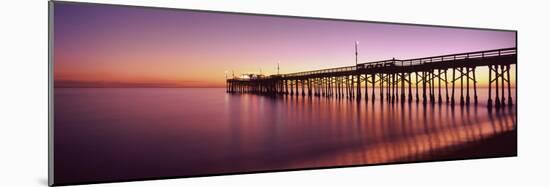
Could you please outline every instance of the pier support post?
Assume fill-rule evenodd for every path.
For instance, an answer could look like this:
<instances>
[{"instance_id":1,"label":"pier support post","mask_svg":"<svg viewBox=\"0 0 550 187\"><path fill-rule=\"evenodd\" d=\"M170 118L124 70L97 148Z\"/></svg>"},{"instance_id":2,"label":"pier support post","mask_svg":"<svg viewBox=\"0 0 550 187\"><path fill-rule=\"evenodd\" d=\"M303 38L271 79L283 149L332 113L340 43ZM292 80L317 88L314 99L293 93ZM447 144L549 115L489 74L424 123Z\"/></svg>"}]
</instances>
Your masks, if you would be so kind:
<instances>
[{"instance_id":1,"label":"pier support post","mask_svg":"<svg viewBox=\"0 0 550 187\"><path fill-rule=\"evenodd\" d=\"M429 73L430 77L430 102L431 104L435 104L435 68L434 70L430 70L430 75Z\"/></svg>"},{"instance_id":2,"label":"pier support post","mask_svg":"<svg viewBox=\"0 0 550 187\"><path fill-rule=\"evenodd\" d=\"M316 97L320 97L321 93L321 79L319 78L315 78L315 82L314 80L315 86L315 93L316 91L315 95Z\"/></svg>"},{"instance_id":3,"label":"pier support post","mask_svg":"<svg viewBox=\"0 0 550 187\"><path fill-rule=\"evenodd\" d=\"M359 73L356 75L357 79L356 77L357 81L357 85L356 83L357 88L356 89L357 95L356 99L359 100L361 99L361 78Z\"/></svg>"},{"instance_id":4,"label":"pier support post","mask_svg":"<svg viewBox=\"0 0 550 187\"><path fill-rule=\"evenodd\" d=\"M333 95L333 77L328 77L328 96L332 97Z\"/></svg>"},{"instance_id":5,"label":"pier support post","mask_svg":"<svg viewBox=\"0 0 550 187\"><path fill-rule=\"evenodd\" d=\"M325 80L325 86L326 92L325 96L328 97L330 96L330 92L331 84L330 79L331 81L330 77L326 77Z\"/></svg>"},{"instance_id":6,"label":"pier support post","mask_svg":"<svg viewBox=\"0 0 550 187\"><path fill-rule=\"evenodd\" d=\"M447 105L449 102L449 96L448 92L449 94L448 87L448 80L447 73L448 69L445 69L444 71L445 81L445 85L446 101Z\"/></svg>"},{"instance_id":7,"label":"pier support post","mask_svg":"<svg viewBox=\"0 0 550 187\"><path fill-rule=\"evenodd\" d=\"M463 94L464 88L463 83L464 85L463 79L464 75L463 77L464 72L463 74L463 69L461 66L460 71L460 105L463 106L464 104L464 98Z\"/></svg>"},{"instance_id":8,"label":"pier support post","mask_svg":"<svg viewBox=\"0 0 550 187\"><path fill-rule=\"evenodd\" d=\"M413 97L412 96L412 84L411 73L413 72L409 72L408 75L408 101L411 102L412 102Z\"/></svg>"},{"instance_id":9,"label":"pier support post","mask_svg":"<svg viewBox=\"0 0 550 187\"><path fill-rule=\"evenodd\" d=\"M311 97L312 95L312 87L311 80L313 79L309 78L307 80L308 92L308 96Z\"/></svg>"},{"instance_id":10,"label":"pier support post","mask_svg":"<svg viewBox=\"0 0 550 187\"><path fill-rule=\"evenodd\" d=\"M506 80L504 75L506 70L504 65L499 66L501 67L501 105L504 107L506 105L505 92L505 81L509 81L507 80Z\"/></svg>"},{"instance_id":11,"label":"pier support post","mask_svg":"<svg viewBox=\"0 0 550 187\"><path fill-rule=\"evenodd\" d=\"M499 66L497 65L494 66L495 70L495 94L496 92L495 104L496 108L499 108L500 106L499 89L499 80L498 80L500 76L499 73Z\"/></svg>"},{"instance_id":12,"label":"pier support post","mask_svg":"<svg viewBox=\"0 0 550 187\"><path fill-rule=\"evenodd\" d=\"M488 87L489 89L488 94L488 98L487 107L490 109L492 106L492 82L493 82L492 78L492 74L493 70L492 71L492 66L488 66L489 68L489 80Z\"/></svg>"},{"instance_id":13,"label":"pier support post","mask_svg":"<svg viewBox=\"0 0 550 187\"><path fill-rule=\"evenodd\" d=\"M397 74L393 73L391 75L391 103L394 103L396 95L395 91L396 83L396 75Z\"/></svg>"},{"instance_id":14,"label":"pier support post","mask_svg":"<svg viewBox=\"0 0 550 187\"><path fill-rule=\"evenodd\" d=\"M466 105L469 106L470 104L470 77L471 69L470 67L466 67L466 74L467 72L466 79Z\"/></svg>"},{"instance_id":15,"label":"pier support post","mask_svg":"<svg viewBox=\"0 0 550 187\"><path fill-rule=\"evenodd\" d=\"M371 97L372 95L372 100L374 103L375 99L375 82L376 74L375 73L371 74L372 92Z\"/></svg>"},{"instance_id":16,"label":"pier support post","mask_svg":"<svg viewBox=\"0 0 550 187\"><path fill-rule=\"evenodd\" d=\"M477 105L478 103L477 87L476 71L476 70L475 66L472 70L473 77L473 81L474 97L474 105Z\"/></svg>"},{"instance_id":17,"label":"pier support post","mask_svg":"<svg viewBox=\"0 0 550 187\"><path fill-rule=\"evenodd\" d=\"M406 76L404 72L401 72L401 80L400 78L401 84L401 92L400 97L401 95L401 103L404 103L405 101L405 80L406 80L405 76Z\"/></svg>"},{"instance_id":18,"label":"pier support post","mask_svg":"<svg viewBox=\"0 0 550 187\"><path fill-rule=\"evenodd\" d=\"M422 99L423 99L422 103L424 104L428 103L428 99L426 95L426 88L427 84L426 75L426 71L422 71Z\"/></svg>"},{"instance_id":19,"label":"pier support post","mask_svg":"<svg viewBox=\"0 0 550 187\"><path fill-rule=\"evenodd\" d=\"M365 101L368 101L368 75L366 72L365 74L364 80L365 84L365 89L364 93L365 97Z\"/></svg>"},{"instance_id":20,"label":"pier support post","mask_svg":"<svg viewBox=\"0 0 550 187\"><path fill-rule=\"evenodd\" d=\"M285 95L288 95L288 80L285 79L283 84L285 84Z\"/></svg>"},{"instance_id":21,"label":"pier support post","mask_svg":"<svg viewBox=\"0 0 550 187\"><path fill-rule=\"evenodd\" d=\"M415 72L416 80L415 78L416 93L415 91L416 97L416 102L420 101L419 100L419 85L418 87L419 81L418 82L419 78L418 73L420 72Z\"/></svg>"},{"instance_id":22,"label":"pier support post","mask_svg":"<svg viewBox=\"0 0 550 187\"><path fill-rule=\"evenodd\" d=\"M438 103L441 104L442 102L441 86L441 78L442 72L441 74L441 69L438 69L437 73L438 85Z\"/></svg>"},{"instance_id":23,"label":"pier support post","mask_svg":"<svg viewBox=\"0 0 550 187\"><path fill-rule=\"evenodd\" d=\"M345 76L346 88L346 98L350 98L351 96L350 89L350 85L349 76Z\"/></svg>"},{"instance_id":24,"label":"pier support post","mask_svg":"<svg viewBox=\"0 0 550 187\"><path fill-rule=\"evenodd\" d=\"M344 85L344 81L343 77L339 76L338 78L337 76L337 82L338 88L337 95L340 95L337 97L341 98L344 97L344 93L343 89Z\"/></svg>"},{"instance_id":25,"label":"pier support post","mask_svg":"<svg viewBox=\"0 0 550 187\"><path fill-rule=\"evenodd\" d=\"M514 105L513 104L511 92L511 85L510 81L511 83L510 76L510 65L506 65L507 73L506 72L507 76L507 80L508 94L508 104L510 107Z\"/></svg>"},{"instance_id":26,"label":"pier support post","mask_svg":"<svg viewBox=\"0 0 550 187\"><path fill-rule=\"evenodd\" d=\"M289 83L290 95L293 96L295 91L295 80L289 80Z\"/></svg>"},{"instance_id":27,"label":"pier support post","mask_svg":"<svg viewBox=\"0 0 550 187\"><path fill-rule=\"evenodd\" d=\"M296 96L299 96L299 84L300 80L297 79L296 82L295 86L296 92Z\"/></svg>"},{"instance_id":28,"label":"pier support post","mask_svg":"<svg viewBox=\"0 0 550 187\"><path fill-rule=\"evenodd\" d=\"M377 75L381 76L378 78L380 78L379 82L380 80L380 87L377 89L380 89L380 102L384 102L384 74L381 73Z\"/></svg>"},{"instance_id":29,"label":"pier support post","mask_svg":"<svg viewBox=\"0 0 550 187\"><path fill-rule=\"evenodd\" d=\"M302 93L302 97L305 97L306 93L305 92L305 79L301 79L301 85Z\"/></svg>"},{"instance_id":30,"label":"pier support post","mask_svg":"<svg viewBox=\"0 0 550 187\"><path fill-rule=\"evenodd\" d=\"M388 99L385 99L389 101L387 102L391 101L391 94L390 96L391 90L391 74L387 74L386 77L386 98Z\"/></svg>"},{"instance_id":31,"label":"pier support post","mask_svg":"<svg viewBox=\"0 0 550 187\"><path fill-rule=\"evenodd\" d=\"M452 83L452 87L451 90L452 88L451 99L451 106L454 106L455 104L455 89L456 75L455 77L456 68L453 68L452 71L452 80L451 78Z\"/></svg>"},{"instance_id":32,"label":"pier support post","mask_svg":"<svg viewBox=\"0 0 550 187\"><path fill-rule=\"evenodd\" d=\"M355 96L355 76L351 75L350 80L352 81L350 82L351 88L350 90L351 94L351 98L354 98Z\"/></svg>"},{"instance_id":33,"label":"pier support post","mask_svg":"<svg viewBox=\"0 0 550 187\"><path fill-rule=\"evenodd\" d=\"M340 98L340 77L335 77L336 89L336 98Z\"/></svg>"}]
</instances>

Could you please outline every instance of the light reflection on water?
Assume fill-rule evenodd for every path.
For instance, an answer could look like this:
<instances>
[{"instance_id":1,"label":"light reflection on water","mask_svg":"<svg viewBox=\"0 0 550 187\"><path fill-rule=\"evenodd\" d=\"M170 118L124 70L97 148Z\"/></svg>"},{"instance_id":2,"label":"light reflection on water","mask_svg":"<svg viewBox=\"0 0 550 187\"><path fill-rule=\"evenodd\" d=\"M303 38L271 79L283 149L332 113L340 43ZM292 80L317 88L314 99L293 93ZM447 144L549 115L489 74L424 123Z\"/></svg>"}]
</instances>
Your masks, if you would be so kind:
<instances>
[{"instance_id":1,"label":"light reflection on water","mask_svg":"<svg viewBox=\"0 0 550 187\"><path fill-rule=\"evenodd\" d=\"M374 102L357 101L311 97L270 97L247 94L228 94L222 89L115 88L85 89L65 89L55 88L55 157L56 181L85 181L114 180L174 176L182 176L237 172L386 163L491 156L508 156L481 152L468 146L478 146L481 142L506 133L515 132L516 124L515 107L489 112L483 103L486 98L484 89L479 90L480 105L466 107L415 103L381 103L379 99ZM515 147L502 142L502 147L515 154ZM515 136L507 141L515 142Z\"/></svg>"}]
</instances>

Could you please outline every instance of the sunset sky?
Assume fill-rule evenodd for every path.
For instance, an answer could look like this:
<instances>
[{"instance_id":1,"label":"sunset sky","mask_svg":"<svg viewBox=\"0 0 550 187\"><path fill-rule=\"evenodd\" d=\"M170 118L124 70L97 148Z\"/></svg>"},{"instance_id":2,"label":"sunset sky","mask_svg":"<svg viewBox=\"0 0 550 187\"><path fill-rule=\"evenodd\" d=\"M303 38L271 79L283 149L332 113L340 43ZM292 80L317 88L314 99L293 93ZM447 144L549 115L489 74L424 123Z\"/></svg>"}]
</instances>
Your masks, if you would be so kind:
<instances>
[{"instance_id":1,"label":"sunset sky","mask_svg":"<svg viewBox=\"0 0 550 187\"><path fill-rule=\"evenodd\" d=\"M276 74L278 61L281 74L325 68L355 65L354 42L359 41L359 61L364 62L389 59L404 59L501 48L515 47L515 32L433 27L309 19L243 15L146 8L56 3L54 9L54 75L56 87L76 87L93 85L99 87L133 86L178 87L224 87L226 71L230 77L232 70L237 75L241 73L257 73L262 69L263 74Z\"/></svg>"}]
</instances>

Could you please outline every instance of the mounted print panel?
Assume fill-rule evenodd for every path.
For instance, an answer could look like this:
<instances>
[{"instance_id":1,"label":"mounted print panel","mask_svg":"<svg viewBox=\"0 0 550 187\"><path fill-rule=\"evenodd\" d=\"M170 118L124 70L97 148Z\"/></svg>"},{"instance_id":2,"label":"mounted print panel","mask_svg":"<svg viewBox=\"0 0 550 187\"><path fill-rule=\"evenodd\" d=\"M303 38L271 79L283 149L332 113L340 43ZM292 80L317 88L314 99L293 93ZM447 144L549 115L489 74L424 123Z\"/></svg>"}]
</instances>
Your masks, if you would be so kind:
<instances>
[{"instance_id":1,"label":"mounted print panel","mask_svg":"<svg viewBox=\"0 0 550 187\"><path fill-rule=\"evenodd\" d=\"M516 31L298 17L82 3L50 2L50 185L61 185L202 176L418 162L513 156L517 156L516 74L517 56Z\"/></svg>"}]
</instances>

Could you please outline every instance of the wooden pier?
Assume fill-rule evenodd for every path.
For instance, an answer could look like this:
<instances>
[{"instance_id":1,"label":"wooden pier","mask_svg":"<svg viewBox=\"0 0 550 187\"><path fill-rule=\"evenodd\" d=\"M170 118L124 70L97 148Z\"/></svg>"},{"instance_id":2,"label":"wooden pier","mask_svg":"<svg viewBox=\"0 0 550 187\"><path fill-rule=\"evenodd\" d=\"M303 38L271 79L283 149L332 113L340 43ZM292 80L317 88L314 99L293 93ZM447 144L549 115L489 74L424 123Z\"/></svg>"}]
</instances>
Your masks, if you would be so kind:
<instances>
[{"instance_id":1,"label":"wooden pier","mask_svg":"<svg viewBox=\"0 0 550 187\"><path fill-rule=\"evenodd\" d=\"M499 49L446 55L404 60L393 59L373 62L360 63L355 66L351 66L284 74L253 78L232 78L226 80L226 92L231 93L248 93L272 95L286 95L308 97L333 97L340 98L374 100L378 97L381 101L394 102L407 102L440 103L467 105L478 103L476 68L481 67L488 67L489 71L488 78L489 82L487 104L489 108L496 107L513 106L510 78L510 66L517 63L516 48Z\"/></svg>"}]
</instances>

